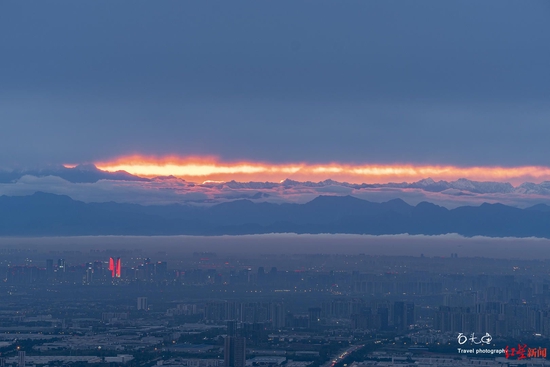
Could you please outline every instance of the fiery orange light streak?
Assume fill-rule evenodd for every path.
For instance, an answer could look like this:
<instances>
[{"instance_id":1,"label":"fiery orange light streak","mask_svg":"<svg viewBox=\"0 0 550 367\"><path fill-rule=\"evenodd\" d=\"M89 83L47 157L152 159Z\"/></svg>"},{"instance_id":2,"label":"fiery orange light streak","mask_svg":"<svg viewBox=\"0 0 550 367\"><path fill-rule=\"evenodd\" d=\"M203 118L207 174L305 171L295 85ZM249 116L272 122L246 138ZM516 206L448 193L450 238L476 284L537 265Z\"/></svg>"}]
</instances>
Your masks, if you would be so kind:
<instances>
[{"instance_id":1,"label":"fiery orange light streak","mask_svg":"<svg viewBox=\"0 0 550 367\"><path fill-rule=\"evenodd\" d=\"M550 179L550 167L538 166L530 166L508 167L490 166L464 167L445 165L384 164L369 164L357 165L333 163L325 164L291 163L239 162L224 162L211 157L181 157L175 156L163 157L127 156L104 162L97 162L96 166L102 170L113 172L122 170L142 177L173 176L196 182L211 181L264 181L279 182L287 178L303 181L319 181L330 179L355 183L367 183L410 182L429 177L435 180L455 180L459 178L465 178L482 181L507 181L513 183L519 183L527 181L539 182Z\"/></svg>"}]
</instances>

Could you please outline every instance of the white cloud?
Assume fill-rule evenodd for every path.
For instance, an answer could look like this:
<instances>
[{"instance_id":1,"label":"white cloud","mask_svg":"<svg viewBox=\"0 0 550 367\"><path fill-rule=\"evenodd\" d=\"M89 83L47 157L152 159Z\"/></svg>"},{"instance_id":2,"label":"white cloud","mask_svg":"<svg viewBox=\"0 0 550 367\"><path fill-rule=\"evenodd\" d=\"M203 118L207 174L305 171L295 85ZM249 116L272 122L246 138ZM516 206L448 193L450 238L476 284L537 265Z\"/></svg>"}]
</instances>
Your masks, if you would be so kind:
<instances>
[{"instance_id":1,"label":"white cloud","mask_svg":"<svg viewBox=\"0 0 550 367\"><path fill-rule=\"evenodd\" d=\"M93 183L72 183L58 177L49 176L43 177L25 176L14 183L0 183L0 195L16 196L29 195L39 191L62 195L67 195L76 200L87 202L111 202L134 203L147 205L181 203L216 203L238 199L246 199L279 203L288 202L305 203L320 195L352 195L359 198L375 202L382 202L397 198L401 198L411 205L415 205L423 201L427 201L450 208L466 205L479 205L484 202L494 203L498 202L512 206L525 207L540 203L550 203L550 196L519 193L487 194L463 193L453 190L441 192L430 192L419 189L375 188L352 189L343 185L333 184L326 186L303 185L297 184L293 186L273 185L262 188L252 188L224 185L198 185L178 179L157 179L147 182L103 180Z\"/></svg>"}]
</instances>

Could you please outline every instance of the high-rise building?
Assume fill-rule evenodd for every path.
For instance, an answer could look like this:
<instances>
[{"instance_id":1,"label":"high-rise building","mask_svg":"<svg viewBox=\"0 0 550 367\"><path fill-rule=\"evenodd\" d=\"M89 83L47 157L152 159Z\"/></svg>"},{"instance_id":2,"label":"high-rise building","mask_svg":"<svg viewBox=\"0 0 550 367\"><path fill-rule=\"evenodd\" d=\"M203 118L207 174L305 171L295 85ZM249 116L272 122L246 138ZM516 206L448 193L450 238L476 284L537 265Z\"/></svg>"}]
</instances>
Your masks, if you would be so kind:
<instances>
[{"instance_id":1,"label":"high-rise building","mask_svg":"<svg viewBox=\"0 0 550 367\"><path fill-rule=\"evenodd\" d=\"M121 259L119 258L118 257L115 266L115 276L118 278L122 277L121 276Z\"/></svg>"},{"instance_id":2,"label":"high-rise building","mask_svg":"<svg viewBox=\"0 0 550 367\"><path fill-rule=\"evenodd\" d=\"M237 336L237 322L234 320L229 320L231 321L227 321L227 336L230 337Z\"/></svg>"},{"instance_id":3,"label":"high-rise building","mask_svg":"<svg viewBox=\"0 0 550 367\"><path fill-rule=\"evenodd\" d=\"M409 326L414 324L415 322L416 317L415 312L415 307L414 303L411 302L407 302L405 306L405 316L406 326L409 327Z\"/></svg>"},{"instance_id":4,"label":"high-rise building","mask_svg":"<svg viewBox=\"0 0 550 367\"><path fill-rule=\"evenodd\" d=\"M155 265L155 272L157 279L161 280L166 278L167 273L168 271L167 266L167 262L163 261L158 261Z\"/></svg>"},{"instance_id":5,"label":"high-rise building","mask_svg":"<svg viewBox=\"0 0 550 367\"><path fill-rule=\"evenodd\" d=\"M111 273L112 278L120 278L121 276L121 261L120 257L116 258L116 259L112 257L109 260L109 269Z\"/></svg>"},{"instance_id":6,"label":"high-rise building","mask_svg":"<svg viewBox=\"0 0 550 367\"><path fill-rule=\"evenodd\" d=\"M54 270L53 263L53 259L47 259L46 262L46 271L49 277L52 273L53 275Z\"/></svg>"},{"instance_id":7,"label":"high-rise building","mask_svg":"<svg viewBox=\"0 0 550 367\"><path fill-rule=\"evenodd\" d=\"M403 330L405 327L405 302L401 301L396 301L393 305L393 324L395 328L399 330Z\"/></svg>"},{"instance_id":8,"label":"high-rise building","mask_svg":"<svg viewBox=\"0 0 550 367\"><path fill-rule=\"evenodd\" d=\"M389 317L389 309L386 307L381 307L377 309L377 313L379 322L379 328L383 330L387 330L388 329Z\"/></svg>"},{"instance_id":9,"label":"high-rise building","mask_svg":"<svg viewBox=\"0 0 550 367\"><path fill-rule=\"evenodd\" d=\"M61 281L65 280L66 264L64 259L58 259L57 262L57 268L55 271L55 277L60 281Z\"/></svg>"},{"instance_id":10,"label":"high-rise building","mask_svg":"<svg viewBox=\"0 0 550 367\"><path fill-rule=\"evenodd\" d=\"M224 367L246 367L246 340L244 337L234 336L227 336L224 341Z\"/></svg>"},{"instance_id":11,"label":"high-rise building","mask_svg":"<svg viewBox=\"0 0 550 367\"><path fill-rule=\"evenodd\" d=\"M284 303L273 303L272 306L271 319L273 328L276 329L285 327L286 313L285 307Z\"/></svg>"},{"instance_id":12,"label":"high-rise building","mask_svg":"<svg viewBox=\"0 0 550 367\"><path fill-rule=\"evenodd\" d=\"M147 297L138 297L137 300L137 310L148 310L148 301Z\"/></svg>"},{"instance_id":13,"label":"high-rise building","mask_svg":"<svg viewBox=\"0 0 550 367\"><path fill-rule=\"evenodd\" d=\"M92 282L93 278L93 267L92 263L86 263L85 270L85 284L89 284Z\"/></svg>"},{"instance_id":14,"label":"high-rise building","mask_svg":"<svg viewBox=\"0 0 550 367\"><path fill-rule=\"evenodd\" d=\"M399 301L395 301L393 307L393 321L394 327L398 330L404 330L406 329L415 322L415 308L414 303Z\"/></svg>"},{"instance_id":15,"label":"high-rise building","mask_svg":"<svg viewBox=\"0 0 550 367\"><path fill-rule=\"evenodd\" d=\"M318 307L313 307L308 309L308 328L313 329L315 329L319 327L321 323L321 313L322 309Z\"/></svg>"},{"instance_id":16,"label":"high-rise building","mask_svg":"<svg viewBox=\"0 0 550 367\"><path fill-rule=\"evenodd\" d=\"M25 366L26 360L25 362L26 352L24 351L19 351L18 354L18 367L25 367Z\"/></svg>"},{"instance_id":17,"label":"high-rise building","mask_svg":"<svg viewBox=\"0 0 550 367\"><path fill-rule=\"evenodd\" d=\"M144 276L144 280L151 280L154 278L155 272L155 265L151 260L150 258L145 258L142 266L144 271L143 276Z\"/></svg>"},{"instance_id":18,"label":"high-rise building","mask_svg":"<svg viewBox=\"0 0 550 367\"><path fill-rule=\"evenodd\" d=\"M58 259L57 270L58 272L62 273L66 272L66 267L65 260L63 259Z\"/></svg>"},{"instance_id":19,"label":"high-rise building","mask_svg":"<svg viewBox=\"0 0 550 367\"><path fill-rule=\"evenodd\" d=\"M95 261L93 265L94 273L101 274L103 269L103 262L99 261Z\"/></svg>"},{"instance_id":20,"label":"high-rise building","mask_svg":"<svg viewBox=\"0 0 550 367\"><path fill-rule=\"evenodd\" d=\"M264 267L259 267L258 270L257 276L257 280L259 284L263 284L265 281L266 277L266 273Z\"/></svg>"}]
</instances>

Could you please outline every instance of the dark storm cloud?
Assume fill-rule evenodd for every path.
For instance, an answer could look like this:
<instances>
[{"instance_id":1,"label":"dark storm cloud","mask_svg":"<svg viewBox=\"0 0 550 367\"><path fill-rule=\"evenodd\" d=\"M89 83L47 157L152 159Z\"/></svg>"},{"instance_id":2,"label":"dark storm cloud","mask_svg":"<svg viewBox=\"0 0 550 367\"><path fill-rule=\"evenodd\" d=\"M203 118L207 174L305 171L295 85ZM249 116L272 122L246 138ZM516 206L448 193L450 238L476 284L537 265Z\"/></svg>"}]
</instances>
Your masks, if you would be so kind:
<instances>
[{"instance_id":1,"label":"dark storm cloud","mask_svg":"<svg viewBox=\"0 0 550 367\"><path fill-rule=\"evenodd\" d=\"M281 161L421 162L467 165L496 164L503 165L550 164L547 137L550 133L548 99L550 95L550 7L547 2L469 1L456 3L436 1L408 2L381 1L336 3L332 2L168 2L113 1L36 3L6 2L0 3L0 162L1 166L91 161L137 152L144 154L214 154L226 159L254 159Z\"/></svg>"}]
</instances>

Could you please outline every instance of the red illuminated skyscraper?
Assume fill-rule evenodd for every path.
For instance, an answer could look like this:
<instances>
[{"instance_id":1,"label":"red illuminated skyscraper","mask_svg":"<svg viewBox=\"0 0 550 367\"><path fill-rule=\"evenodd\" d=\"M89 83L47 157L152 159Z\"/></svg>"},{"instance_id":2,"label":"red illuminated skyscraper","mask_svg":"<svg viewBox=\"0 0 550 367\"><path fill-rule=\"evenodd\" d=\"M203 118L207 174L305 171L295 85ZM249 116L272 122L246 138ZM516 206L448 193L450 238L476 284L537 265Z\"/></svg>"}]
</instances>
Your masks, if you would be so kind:
<instances>
[{"instance_id":1,"label":"red illuminated skyscraper","mask_svg":"<svg viewBox=\"0 0 550 367\"><path fill-rule=\"evenodd\" d=\"M121 276L121 260L120 258L116 258L116 261L115 259L111 257L109 261L109 269L113 278L120 278Z\"/></svg>"},{"instance_id":2,"label":"red illuminated skyscraper","mask_svg":"<svg viewBox=\"0 0 550 367\"><path fill-rule=\"evenodd\" d=\"M119 258L117 258L115 266L115 276L118 278L122 277L121 276L121 259Z\"/></svg>"}]
</instances>

